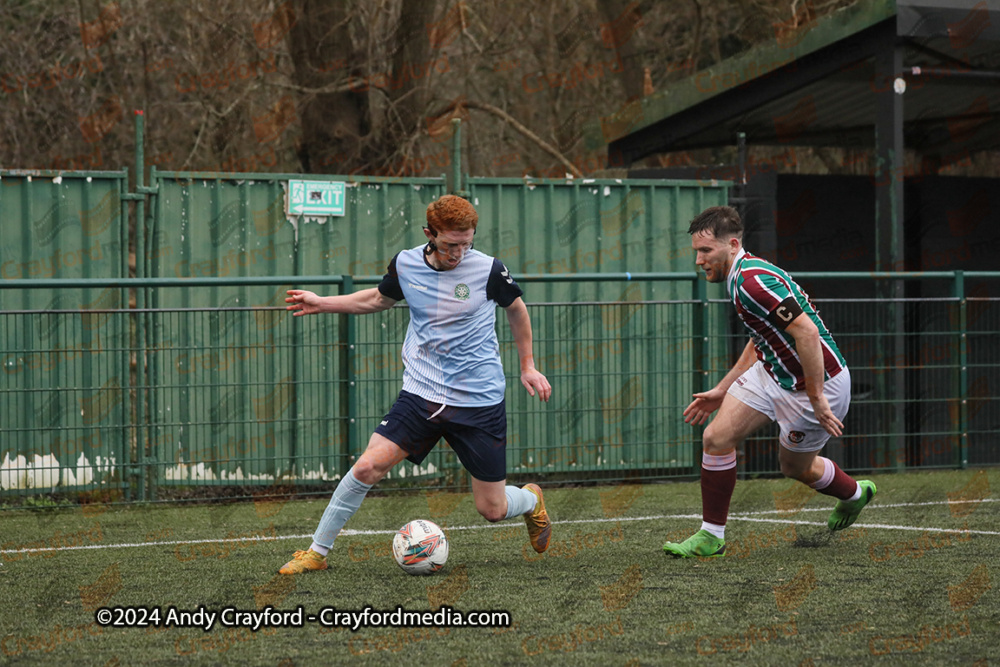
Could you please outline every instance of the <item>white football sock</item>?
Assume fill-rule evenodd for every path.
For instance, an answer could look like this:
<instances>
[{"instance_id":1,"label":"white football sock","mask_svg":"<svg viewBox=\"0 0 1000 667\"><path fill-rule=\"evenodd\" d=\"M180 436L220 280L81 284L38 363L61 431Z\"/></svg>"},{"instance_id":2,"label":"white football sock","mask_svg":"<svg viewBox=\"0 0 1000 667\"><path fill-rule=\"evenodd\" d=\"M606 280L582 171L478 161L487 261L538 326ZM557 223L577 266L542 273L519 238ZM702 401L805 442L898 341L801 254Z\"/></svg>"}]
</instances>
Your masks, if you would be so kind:
<instances>
[{"instance_id":1,"label":"white football sock","mask_svg":"<svg viewBox=\"0 0 1000 667\"><path fill-rule=\"evenodd\" d=\"M722 526L707 522L703 521L701 529L709 532L713 535L720 539L725 539L725 525Z\"/></svg>"},{"instance_id":2,"label":"white football sock","mask_svg":"<svg viewBox=\"0 0 1000 667\"><path fill-rule=\"evenodd\" d=\"M505 516L505 520L522 515L535 509L537 502L537 496L533 493L522 488L511 486L505 486L505 492L507 503L507 511Z\"/></svg>"},{"instance_id":3,"label":"white football sock","mask_svg":"<svg viewBox=\"0 0 1000 667\"><path fill-rule=\"evenodd\" d=\"M347 521L359 508L365 496L371 485L360 482L354 475L352 468L341 480L333 494L313 537L313 546L325 547L328 551L332 546L336 537Z\"/></svg>"}]
</instances>

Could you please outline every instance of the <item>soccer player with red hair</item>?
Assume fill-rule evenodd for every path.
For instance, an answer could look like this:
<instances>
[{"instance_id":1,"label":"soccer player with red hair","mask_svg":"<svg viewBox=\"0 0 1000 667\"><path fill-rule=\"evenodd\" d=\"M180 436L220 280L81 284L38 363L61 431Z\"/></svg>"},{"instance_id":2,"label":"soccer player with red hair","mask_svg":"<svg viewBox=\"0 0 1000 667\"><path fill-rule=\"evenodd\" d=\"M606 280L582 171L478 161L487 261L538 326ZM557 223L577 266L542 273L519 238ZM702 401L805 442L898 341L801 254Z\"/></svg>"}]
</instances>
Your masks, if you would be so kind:
<instances>
[{"instance_id":1,"label":"soccer player with red hair","mask_svg":"<svg viewBox=\"0 0 1000 667\"><path fill-rule=\"evenodd\" d=\"M541 554L548 546L552 529L540 487L531 483L522 488L506 485L506 440L505 381L495 329L496 305L505 310L520 359L521 382L530 395L549 401L552 386L534 366L531 322L520 289L501 261L471 248L479 218L473 206L461 197L446 194L427 207L424 245L397 253L378 287L345 295L321 297L305 290L289 290L286 300L295 316L323 313L365 314L386 310L405 298L409 305L410 321L401 353L404 364L403 385L397 400L371 436L367 448L338 485L307 550L297 552L279 571L282 575L327 569L326 557L339 531L358 509L368 490L405 458L418 465L443 436L472 476L472 491L477 511L491 523L523 515L533 548Z\"/></svg>"}]
</instances>

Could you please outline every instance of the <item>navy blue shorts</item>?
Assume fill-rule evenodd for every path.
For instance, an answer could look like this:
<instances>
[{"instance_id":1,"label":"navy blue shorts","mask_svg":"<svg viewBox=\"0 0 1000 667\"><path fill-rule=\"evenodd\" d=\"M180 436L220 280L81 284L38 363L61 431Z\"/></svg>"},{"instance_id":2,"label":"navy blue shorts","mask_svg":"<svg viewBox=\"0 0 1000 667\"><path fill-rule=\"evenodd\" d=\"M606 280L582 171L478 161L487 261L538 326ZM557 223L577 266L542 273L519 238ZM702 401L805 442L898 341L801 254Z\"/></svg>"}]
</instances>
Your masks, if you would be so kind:
<instances>
[{"instance_id":1,"label":"navy blue shorts","mask_svg":"<svg viewBox=\"0 0 1000 667\"><path fill-rule=\"evenodd\" d=\"M444 407L406 391L401 391L396 401L375 432L391 441L408 453L407 460L419 465L441 438L445 438L463 465L475 479L487 482L503 481L506 477L506 419L505 402L485 407Z\"/></svg>"}]
</instances>

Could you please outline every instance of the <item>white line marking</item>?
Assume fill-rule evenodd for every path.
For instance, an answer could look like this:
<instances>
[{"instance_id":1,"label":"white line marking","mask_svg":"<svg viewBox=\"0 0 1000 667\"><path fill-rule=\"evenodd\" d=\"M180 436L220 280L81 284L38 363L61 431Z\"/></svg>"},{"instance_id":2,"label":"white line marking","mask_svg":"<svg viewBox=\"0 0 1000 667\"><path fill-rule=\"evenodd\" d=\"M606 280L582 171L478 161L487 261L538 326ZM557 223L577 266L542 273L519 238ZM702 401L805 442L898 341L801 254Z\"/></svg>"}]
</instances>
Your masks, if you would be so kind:
<instances>
[{"instance_id":1,"label":"white line marking","mask_svg":"<svg viewBox=\"0 0 1000 667\"><path fill-rule=\"evenodd\" d=\"M928 532L940 532L962 534L1000 535L1000 532L992 531L958 529L926 528L897 526L881 524L854 524L855 526L865 528L878 528L915 531Z\"/></svg>"},{"instance_id":2,"label":"white line marking","mask_svg":"<svg viewBox=\"0 0 1000 667\"><path fill-rule=\"evenodd\" d=\"M1000 532L990 531L974 530L963 528L953 528L949 529L894 525L884 524L870 524L856 523L851 527L866 528L877 528L893 530L915 531L926 532L937 532L961 534L971 534L1000 535ZM798 520L769 519L748 517L729 517L746 521L768 523L795 524L827 527L827 523Z\"/></svg>"},{"instance_id":3,"label":"white line marking","mask_svg":"<svg viewBox=\"0 0 1000 667\"><path fill-rule=\"evenodd\" d=\"M995 502L1000 502L1000 499L986 499L936 501L913 503L903 503L871 505L870 509L883 508L914 507L921 506L944 505L956 505L966 503ZM742 512L729 513L731 518L742 516L752 516L768 514L794 514L800 512L819 512L830 511L831 507L819 508L805 508L785 510L773 510Z\"/></svg>"},{"instance_id":4,"label":"white line marking","mask_svg":"<svg viewBox=\"0 0 1000 667\"><path fill-rule=\"evenodd\" d=\"M195 540L136 543L124 543L103 545L99 544L60 547L52 548L38 548L0 551L0 554L45 552L46 551L59 551L116 548L128 548L193 544L212 543L245 542L267 542L285 539L299 538L304 536L279 536L277 537L251 538L231 538Z\"/></svg>"},{"instance_id":5,"label":"white line marking","mask_svg":"<svg viewBox=\"0 0 1000 667\"><path fill-rule=\"evenodd\" d=\"M0 554L35 553L40 552L97 549L153 547L179 545L242 542L268 542L293 539L311 539L313 534L302 534L270 537L256 537L184 540L153 542L86 545L59 547L0 550ZM790 511L772 510L737 513L730 514L729 519L754 522L808 525L826 527L826 523L780 518L773 519L756 518L760 515L777 514L795 514L799 512L831 511L827 508L805 508ZM635 517L599 518L557 521L557 525L587 524L684 519L701 519L701 514L676 514ZM1000 532L959 528L952 529L901 525L856 523L853 527L893 530L992 535L1000 535ZM869 506L865 510L987 502L1000 502L1000 499L986 499L951 501L937 501L913 503L877 504ZM393 535L396 530L361 530L343 529L339 535L344 536ZM467 530L496 529L510 527L504 523L446 527L448 531Z\"/></svg>"}]
</instances>

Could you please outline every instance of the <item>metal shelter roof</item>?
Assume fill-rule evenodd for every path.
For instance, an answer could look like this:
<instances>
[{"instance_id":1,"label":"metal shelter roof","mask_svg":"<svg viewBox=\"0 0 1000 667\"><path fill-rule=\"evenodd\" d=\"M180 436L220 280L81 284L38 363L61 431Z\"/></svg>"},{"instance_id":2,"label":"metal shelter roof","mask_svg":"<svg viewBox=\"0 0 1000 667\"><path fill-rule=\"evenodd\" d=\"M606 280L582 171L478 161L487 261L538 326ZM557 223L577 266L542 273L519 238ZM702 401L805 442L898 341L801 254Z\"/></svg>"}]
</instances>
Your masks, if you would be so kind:
<instances>
[{"instance_id":1,"label":"metal shelter roof","mask_svg":"<svg viewBox=\"0 0 1000 667\"><path fill-rule=\"evenodd\" d=\"M655 153L734 144L737 132L745 132L748 144L875 147L876 128L896 123L891 113L901 116L903 146L947 163L951 157L1000 147L1000 27L1000 0L969 2L942 0L866 0L807 24L625 106L600 120L600 131L594 123L589 134L592 147L604 140L618 167ZM878 117L888 92L899 97L894 112Z\"/></svg>"}]
</instances>

